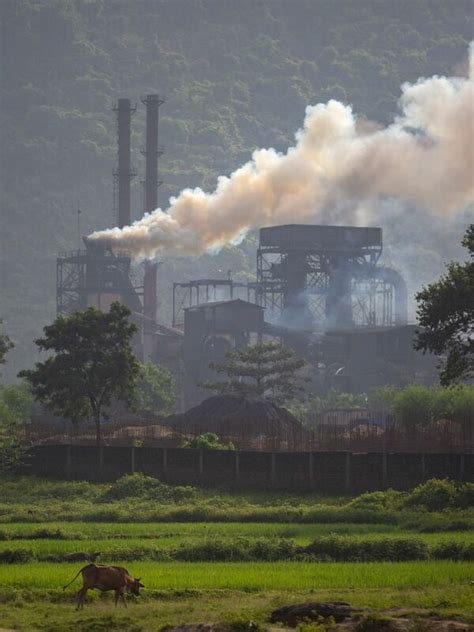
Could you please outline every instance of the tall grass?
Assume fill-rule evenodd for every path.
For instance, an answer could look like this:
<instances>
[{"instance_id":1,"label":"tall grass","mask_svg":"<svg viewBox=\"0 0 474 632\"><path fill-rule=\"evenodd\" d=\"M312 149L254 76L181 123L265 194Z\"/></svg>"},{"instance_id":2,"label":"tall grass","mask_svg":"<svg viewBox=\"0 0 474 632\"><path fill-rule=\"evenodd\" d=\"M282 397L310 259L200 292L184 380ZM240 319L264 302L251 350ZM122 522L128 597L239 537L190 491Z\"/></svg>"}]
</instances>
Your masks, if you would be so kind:
<instances>
[{"instance_id":1,"label":"tall grass","mask_svg":"<svg viewBox=\"0 0 474 632\"><path fill-rule=\"evenodd\" d=\"M458 585L468 585L472 576L472 564L466 562L430 561L422 564L415 562L327 563L318 564L289 562L255 563L159 563L139 561L127 563L127 568L133 575L141 577L148 590L199 590L222 589L245 590L284 590L333 589L422 588ZM5 588L32 589L59 589L73 578L77 568L69 564L32 563L19 565L0 566L0 585Z\"/></svg>"}]
</instances>

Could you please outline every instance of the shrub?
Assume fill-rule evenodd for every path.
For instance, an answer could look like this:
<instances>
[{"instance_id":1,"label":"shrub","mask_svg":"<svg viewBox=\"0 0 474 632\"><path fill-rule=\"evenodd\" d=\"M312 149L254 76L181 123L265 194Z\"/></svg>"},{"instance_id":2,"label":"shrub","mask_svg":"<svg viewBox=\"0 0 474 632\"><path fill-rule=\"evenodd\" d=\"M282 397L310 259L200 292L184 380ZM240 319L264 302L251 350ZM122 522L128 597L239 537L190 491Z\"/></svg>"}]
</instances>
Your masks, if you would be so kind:
<instances>
[{"instance_id":1,"label":"shrub","mask_svg":"<svg viewBox=\"0 0 474 632\"><path fill-rule=\"evenodd\" d=\"M195 494L194 488L190 487L183 487L166 485L154 477L146 476L141 473L130 474L120 478L110 486L108 490L103 494L102 499L107 501L114 500L119 500L129 498L145 498L160 501L179 501L192 498Z\"/></svg>"},{"instance_id":2,"label":"shrub","mask_svg":"<svg viewBox=\"0 0 474 632\"><path fill-rule=\"evenodd\" d=\"M232 442L225 444L221 443L218 435L214 433L208 432L188 440L185 440L180 447L187 448L199 449L212 450L210 449L219 450L235 450L235 447Z\"/></svg>"},{"instance_id":3,"label":"shrub","mask_svg":"<svg viewBox=\"0 0 474 632\"><path fill-rule=\"evenodd\" d=\"M427 546L423 541L410 538L389 538L370 540L362 540L353 538L335 537L322 537L315 540L304 549L305 553L318 560L349 561L405 561L427 559L429 552Z\"/></svg>"},{"instance_id":4,"label":"shrub","mask_svg":"<svg viewBox=\"0 0 474 632\"><path fill-rule=\"evenodd\" d=\"M358 496L347 505L354 508L382 511L388 509L398 509L402 503L403 493L391 489L386 491L369 492L363 493Z\"/></svg>"},{"instance_id":5,"label":"shrub","mask_svg":"<svg viewBox=\"0 0 474 632\"><path fill-rule=\"evenodd\" d=\"M457 541L449 541L443 542L433 547L431 556L435 559L445 560L445 559L461 561L474 561L474 544Z\"/></svg>"},{"instance_id":6,"label":"shrub","mask_svg":"<svg viewBox=\"0 0 474 632\"><path fill-rule=\"evenodd\" d=\"M32 551L25 549L6 549L0 552L0 563L8 564L21 563L25 563L33 559L33 555Z\"/></svg>"},{"instance_id":7,"label":"shrub","mask_svg":"<svg viewBox=\"0 0 474 632\"><path fill-rule=\"evenodd\" d=\"M406 507L417 506L423 507L429 511L440 511L453 506L457 505L459 493L456 484L447 479L432 479L418 486L411 491L404 503Z\"/></svg>"}]
</instances>

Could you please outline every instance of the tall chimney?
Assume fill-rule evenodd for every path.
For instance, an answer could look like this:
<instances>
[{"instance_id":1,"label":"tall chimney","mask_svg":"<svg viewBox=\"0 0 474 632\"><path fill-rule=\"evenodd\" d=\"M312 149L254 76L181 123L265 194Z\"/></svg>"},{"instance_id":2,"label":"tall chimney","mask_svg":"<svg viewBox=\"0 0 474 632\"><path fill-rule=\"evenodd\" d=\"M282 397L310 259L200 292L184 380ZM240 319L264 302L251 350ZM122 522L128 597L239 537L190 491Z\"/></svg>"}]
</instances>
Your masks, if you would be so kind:
<instances>
[{"instance_id":1,"label":"tall chimney","mask_svg":"<svg viewBox=\"0 0 474 632\"><path fill-rule=\"evenodd\" d=\"M161 183L158 177L158 157L163 153L158 146L159 107L164 101L156 94L146 96L143 102L146 107L146 142L145 151L146 165L145 188L145 212L150 213L156 209L158 204L158 188ZM157 313L157 263L147 261L145 267L144 290L144 315L148 318L145 322L145 333L151 333L153 330L152 324L155 322Z\"/></svg>"},{"instance_id":2,"label":"tall chimney","mask_svg":"<svg viewBox=\"0 0 474 632\"><path fill-rule=\"evenodd\" d=\"M130 186L131 180L135 175L131 169L130 134L130 129L131 115L136 110L131 108L130 99L124 98L120 98L115 109L117 113L118 133L118 168L114 175L118 183L118 214L117 221L120 228L131 224L131 205Z\"/></svg>"}]
</instances>

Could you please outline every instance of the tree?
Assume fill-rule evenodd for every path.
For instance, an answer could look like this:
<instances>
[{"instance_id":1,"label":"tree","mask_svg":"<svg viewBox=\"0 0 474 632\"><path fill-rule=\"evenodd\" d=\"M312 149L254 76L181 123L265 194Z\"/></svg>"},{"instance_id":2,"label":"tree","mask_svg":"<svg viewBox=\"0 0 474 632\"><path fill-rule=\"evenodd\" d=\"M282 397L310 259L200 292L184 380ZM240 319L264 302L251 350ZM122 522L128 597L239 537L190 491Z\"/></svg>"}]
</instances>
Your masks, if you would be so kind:
<instances>
[{"instance_id":1,"label":"tree","mask_svg":"<svg viewBox=\"0 0 474 632\"><path fill-rule=\"evenodd\" d=\"M137 386L134 401L134 406L140 411L153 413L165 413L170 412L176 400L175 393L175 384L173 376L167 369L157 364L151 362L141 366L141 376Z\"/></svg>"},{"instance_id":2,"label":"tree","mask_svg":"<svg viewBox=\"0 0 474 632\"><path fill-rule=\"evenodd\" d=\"M40 349L54 354L46 360L36 364L35 369L21 371L18 375L29 380L34 396L56 414L63 416L77 422L93 417L96 428L97 445L101 445L101 420L114 399L130 404L133 398L135 386L140 374L140 365L131 348L131 339L137 330L136 326L128 321L130 309L115 301L107 314L91 307L67 317L59 316L51 325L44 328L44 337L35 341Z\"/></svg>"},{"instance_id":3,"label":"tree","mask_svg":"<svg viewBox=\"0 0 474 632\"><path fill-rule=\"evenodd\" d=\"M0 318L0 364L4 364L6 355L10 349L14 347L14 345L11 341L8 335L1 332L1 329L3 325L3 322Z\"/></svg>"},{"instance_id":4,"label":"tree","mask_svg":"<svg viewBox=\"0 0 474 632\"><path fill-rule=\"evenodd\" d=\"M251 393L278 403L283 403L294 398L299 393L304 390L298 371L306 364L304 360L296 356L293 350L284 347L277 342L273 341L265 343L258 343L245 349L233 351L226 354L229 359L229 364L219 364L211 363L209 367L218 373L225 373L229 379L225 382L206 382L201 386L219 392L230 392Z\"/></svg>"},{"instance_id":5,"label":"tree","mask_svg":"<svg viewBox=\"0 0 474 632\"><path fill-rule=\"evenodd\" d=\"M21 438L22 430L22 425L30 416L33 399L30 391L26 384L14 385L0 388L0 473L9 473L24 462L27 452L27 448L22 442Z\"/></svg>"},{"instance_id":6,"label":"tree","mask_svg":"<svg viewBox=\"0 0 474 632\"><path fill-rule=\"evenodd\" d=\"M419 304L417 313L419 322L422 328L417 334L415 349L446 356L440 372L440 383L445 386L470 378L474 375L474 224L470 224L462 243L469 250L470 260L463 264L452 261L447 267L447 274L438 281L422 289L415 297Z\"/></svg>"}]
</instances>

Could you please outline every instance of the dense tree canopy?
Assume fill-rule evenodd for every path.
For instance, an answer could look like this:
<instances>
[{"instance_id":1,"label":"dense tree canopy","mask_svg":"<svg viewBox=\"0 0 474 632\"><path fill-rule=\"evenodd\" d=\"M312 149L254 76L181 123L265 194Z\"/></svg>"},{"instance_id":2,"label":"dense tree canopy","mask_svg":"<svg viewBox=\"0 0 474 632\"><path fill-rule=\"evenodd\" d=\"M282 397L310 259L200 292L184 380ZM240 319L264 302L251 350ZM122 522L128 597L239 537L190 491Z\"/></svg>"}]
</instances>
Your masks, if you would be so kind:
<instances>
[{"instance_id":1,"label":"dense tree canopy","mask_svg":"<svg viewBox=\"0 0 474 632\"><path fill-rule=\"evenodd\" d=\"M474 224L470 224L462 244L469 250L470 260L463 264L452 262L447 266L447 273L437 282L429 285L416 295L419 303L418 316L419 322L423 329L418 332L416 345L417 349L434 353L446 357L439 375L442 385L448 385L474 376Z\"/></svg>"},{"instance_id":2,"label":"dense tree canopy","mask_svg":"<svg viewBox=\"0 0 474 632\"><path fill-rule=\"evenodd\" d=\"M131 340L138 328L127 320L131 311L120 303L113 303L108 313L89 308L66 317L60 316L51 325L44 328L44 337L36 341L37 347L52 354L43 362L36 363L35 369L20 371L20 376L27 379L36 398L57 414L77 422L93 418L96 425L97 445L101 444L101 426L102 416L112 404L113 399L128 403L132 402L137 380L140 375L140 365L132 351Z\"/></svg>"},{"instance_id":3,"label":"dense tree canopy","mask_svg":"<svg viewBox=\"0 0 474 632\"><path fill-rule=\"evenodd\" d=\"M139 411L148 412L153 414L166 413L170 412L176 400L175 391L175 382L173 376L168 369L152 362L141 366L141 373L134 396L134 405Z\"/></svg>"}]
</instances>

